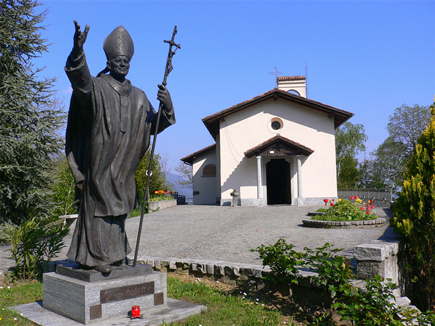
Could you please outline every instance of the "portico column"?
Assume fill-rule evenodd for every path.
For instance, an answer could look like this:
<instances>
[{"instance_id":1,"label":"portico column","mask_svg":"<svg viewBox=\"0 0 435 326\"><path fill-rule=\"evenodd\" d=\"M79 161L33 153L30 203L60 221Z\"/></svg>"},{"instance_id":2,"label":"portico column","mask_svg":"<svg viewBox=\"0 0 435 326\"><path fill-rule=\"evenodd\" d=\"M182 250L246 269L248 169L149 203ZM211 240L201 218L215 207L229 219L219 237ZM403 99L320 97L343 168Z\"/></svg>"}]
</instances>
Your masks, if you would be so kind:
<instances>
[{"instance_id":1,"label":"portico column","mask_svg":"<svg viewBox=\"0 0 435 326\"><path fill-rule=\"evenodd\" d=\"M257 161L257 199L261 199L263 197L262 194L262 175L261 160L261 156L258 156L256 157Z\"/></svg>"},{"instance_id":2,"label":"portico column","mask_svg":"<svg viewBox=\"0 0 435 326\"><path fill-rule=\"evenodd\" d=\"M298 191L298 198L303 198L302 185L302 177L301 160L301 155L297 155L297 173Z\"/></svg>"}]
</instances>

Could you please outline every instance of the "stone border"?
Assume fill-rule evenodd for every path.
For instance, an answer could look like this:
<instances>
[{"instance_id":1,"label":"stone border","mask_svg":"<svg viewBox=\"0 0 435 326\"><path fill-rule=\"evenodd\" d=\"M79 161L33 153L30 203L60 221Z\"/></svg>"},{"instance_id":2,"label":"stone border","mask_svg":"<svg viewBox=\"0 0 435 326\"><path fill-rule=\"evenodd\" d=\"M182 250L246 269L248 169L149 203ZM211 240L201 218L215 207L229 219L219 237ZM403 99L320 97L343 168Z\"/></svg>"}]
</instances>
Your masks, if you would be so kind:
<instances>
[{"instance_id":1,"label":"stone border","mask_svg":"<svg viewBox=\"0 0 435 326\"><path fill-rule=\"evenodd\" d=\"M374 220L354 221L336 221L310 220L302 220L303 225L304 227L325 228L348 228L371 227L376 227L382 225L386 223L386 218L378 218Z\"/></svg>"}]
</instances>

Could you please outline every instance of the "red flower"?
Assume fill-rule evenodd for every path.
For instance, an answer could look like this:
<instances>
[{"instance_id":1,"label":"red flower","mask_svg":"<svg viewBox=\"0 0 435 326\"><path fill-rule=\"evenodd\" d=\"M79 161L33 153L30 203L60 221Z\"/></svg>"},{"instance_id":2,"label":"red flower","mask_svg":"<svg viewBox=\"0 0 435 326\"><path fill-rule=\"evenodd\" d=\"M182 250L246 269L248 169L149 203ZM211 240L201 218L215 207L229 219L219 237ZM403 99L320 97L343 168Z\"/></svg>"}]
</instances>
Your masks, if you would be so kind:
<instances>
[{"instance_id":1,"label":"red flower","mask_svg":"<svg viewBox=\"0 0 435 326\"><path fill-rule=\"evenodd\" d=\"M366 214L370 214L370 211L368 210L367 209Z\"/></svg>"},{"instance_id":2,"label":"red flower","mask_svg":"<svg viewBox=\"0 0 435 326\"><path fill-rule=\"evenodd\" d=\"M364 207L360 207L361 210L364 210Z\"/></svg>"},{"instance_id":3,"label":"red flower","mask_svg":"<svg viewBox=\"0 0 435 326\"><path fill-rule=\"evenodd\" d=\"M334 201L334 199L331 200Z\"/></svg>"},{"instance_id":4,"label":"red flower","mask_svg":"<svg viewBox=\"0 0 435 326\"><path fill-rule=\"evenodd\" d=\"M331 203L330 206L334 206L334 203Z\"/></svg>"},{"instance_id":5,"label":"red flower","mask_svg":"<svg viewBox=\"0 0 435 326\"><path fill-rule=\"evenodd\" d=\"M354 200L354 196L351 196L350 199L353 200Z\"/></svg>"},{"instance_id":6,"label":"red flower","mask_svg":"<svg viewBox=\"0 0 435 326\"><path fill-rule=\"evenodd\" d=\"M371 209L374 209L376 207L373 205L372 204Z\"/></svg>"},{"instance_id":7,"label":"red flower","mask_svg":"<svg viewBox=\"0 0 435 326\"><path fill-rule=\"evenodd\" d=\"M355 199L359 199L359 197L357 196L355 196Z\"/></svg>"}]
</instances>

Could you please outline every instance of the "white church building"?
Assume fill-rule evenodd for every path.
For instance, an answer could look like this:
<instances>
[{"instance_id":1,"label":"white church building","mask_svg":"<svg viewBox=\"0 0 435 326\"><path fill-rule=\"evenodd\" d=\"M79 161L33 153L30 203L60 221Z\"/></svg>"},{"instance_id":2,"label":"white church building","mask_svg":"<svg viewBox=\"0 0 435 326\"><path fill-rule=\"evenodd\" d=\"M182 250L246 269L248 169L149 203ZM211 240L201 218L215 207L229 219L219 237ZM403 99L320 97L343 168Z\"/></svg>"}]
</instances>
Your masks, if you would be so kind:
<instances>
[{"instance_id":1,"label":"white church building","mask_svg":"<svg viewBox=\"0 0 435 326\"><path fill-rule=\"evenodd\" d=\"M216 143L181 159L185 163L193 166L193 204L211 204L230 205L232 198L230 194L234 190L240 193L239 204L243 206L260 206L278 204L301 206L305 205L322 204L324 198L337 198L337 190L335 150L335 129L348 120L354 114L306 98L306 81L304 76L277 77L277 88L202 119Z\"/></svg>"}]
</instances>

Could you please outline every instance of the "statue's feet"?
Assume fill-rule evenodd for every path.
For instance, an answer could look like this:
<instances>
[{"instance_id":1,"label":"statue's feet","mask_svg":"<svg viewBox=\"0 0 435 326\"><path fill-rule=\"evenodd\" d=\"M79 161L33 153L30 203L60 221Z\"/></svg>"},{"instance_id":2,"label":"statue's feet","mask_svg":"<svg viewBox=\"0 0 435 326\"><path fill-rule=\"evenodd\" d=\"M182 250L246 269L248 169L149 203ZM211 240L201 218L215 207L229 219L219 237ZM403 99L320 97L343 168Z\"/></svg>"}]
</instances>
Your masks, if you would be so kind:
<instances>
[{"instance_id":1,"label":"statue's feet","mask_svg":"<svg viewBox=\"0 0 435 326\"><path fill-rule=\"evenodd\" d=\"M110 265L103 265L95 267L94 268L94 269L102 273L110 273L112 270L112 266Z\"/></svg>"},{"instance_id":2,"label":"statue's feet","mask_svg":"<svg viewBox=\"0 0 435 326\"><path fill-rule=\"evenodd\" d=\"M117 267L121 266L125 263L124 260L125 259L118 261L117 261L111 264L113 266Z\"/></svg>"}]
</instances>

